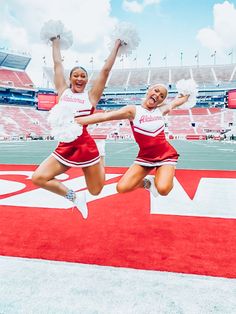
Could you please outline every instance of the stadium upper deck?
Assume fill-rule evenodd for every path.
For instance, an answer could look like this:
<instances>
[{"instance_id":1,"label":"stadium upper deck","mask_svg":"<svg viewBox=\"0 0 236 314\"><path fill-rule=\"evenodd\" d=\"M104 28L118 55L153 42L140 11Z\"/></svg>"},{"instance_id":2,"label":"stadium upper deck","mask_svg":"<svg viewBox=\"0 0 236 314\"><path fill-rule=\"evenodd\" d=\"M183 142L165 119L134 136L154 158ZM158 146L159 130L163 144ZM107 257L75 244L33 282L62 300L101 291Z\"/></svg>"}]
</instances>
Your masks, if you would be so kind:
<instances>
[{"instance_id":1,"label":"stadium upper deck","mask_svg":"<svg viewBox=\"0 0 236 314\"><path fill-rule=\"evenodd\" d=\"M192 66L160 67L136 68L113 69L108 79L104 93L99 105L100 110L112 107L122 106L125 104L133 103L140 104L148 86L160 82L168 86L170 97L174 97L176 93L175 85L178 80L183 79L193 79L197 82L199 89L199 93L197 102L197 106L208 106L224 107L227 101L226 97L227 91L235 87L236 85L236 64L230 64L226 65ZM53 69L49 67L44 67L44 73L47 80L47 85L53 87ZM88 70L89 77L88 88L92 85L99 73L99 70L90 71ZM65 72L66 77L69 77L69 70L67 68Z\"/></svg>"},{"instance_id":2,"label":"stadium upper deck","mask_svg":"<svg viewBox=\"0 0 236 314\"><path fill-rule=\"evenodd\" d=\"M1 90L4 90L4 87L8 88L12 87L16 89L29 90L36 89L33 82L25 71L27 67L31 60L31 57L27 54L16 53L0 48L0 84Z\"/></svg>"},{"instance_id":3,"label":"stadium upper deck","mask_svg":"<svg viewBox=\"0 0 236 314\"><path fill-rule=\"evenodd\" d=\"M160 82L169 86L169 89L175 88L176 82L181 79L187 79L191 78L195 80L200 88L212 88L223 87L227 89L230 88L235 87L236 83L236 64L230 64L226 65L193 66L160 67L136 68L113 69L107 81L107 90L139 90L156 83ZM52 68L44 67L44 72L49 82L53 87L53 72ZM98 70L90 71L88 69L89 77L89 84L92 84L99 72ZM70 77L68 68L65 72L66 77Z\"/></svg>"},{"instance_id":4,"label":"stadium upper deck","mask_svg":"<svg viewBox=\"0 0 236 314\"><path fill-rule=\"evenodd\" d=\"M22 54L13 52L0 48L0 103L9 104L22 104L34 106L36 102L36 93L37 89L29 76L25 71L28 65L32 58L27 54Z\"/></svg>"},{"instance_id":5,"label":"stadium upper deck","mask_svg":"<svg viewBox=\"0 0 236 314\"><path fill-rule=\"evenodd\" d=\"M227 101L226 94L228 90L235 88L236 84L236 64L228 64L226 65L188 66L157 67L133 68L113 69L107 81L107 85L99 105L100 109L112 108L131 103L140 104L148 86L160 82L168 86L170 97L174 97L176 93L175 83L182 78L187 79L192 78L197 82L199 89L199 94L197 102L197 106L205 106L224 107ZM0 103L9 104L21 104L36 105L40 102L39 98L41 91L34 84L28 75L25 71L31 59L29 55L23 55L0 50ZM51 94L54 88L53 77L53 69L49 67L44 67L43 72L46 79L45 85L53 88L51 90L45 89L41 94ZM89 78L88 89L99 74L99 70L88 70ZM69 77L69 69L65 69L65 76Z\"/></svg>"}]
</instances>

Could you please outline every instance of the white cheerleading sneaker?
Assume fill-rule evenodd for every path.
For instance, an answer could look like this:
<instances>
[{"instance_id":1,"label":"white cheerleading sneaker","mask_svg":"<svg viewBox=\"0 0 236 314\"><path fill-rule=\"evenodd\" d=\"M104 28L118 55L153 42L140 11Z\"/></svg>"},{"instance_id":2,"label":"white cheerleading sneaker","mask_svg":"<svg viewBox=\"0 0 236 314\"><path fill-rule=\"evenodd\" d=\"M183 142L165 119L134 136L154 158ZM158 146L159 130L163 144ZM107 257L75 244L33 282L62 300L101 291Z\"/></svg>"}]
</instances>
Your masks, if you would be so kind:
<instances>
[{"instance_id":1,"label":"white cheerleading sneaker","mask_svg":"<svg viewBox=\"0 0 236 314\"><path fill-rule=\"evenodd\" d=\"M155 179L154 181L155 176L151 175L147 175L145 178L150 182L150 187L148 189L152 194L154 198L158 197L159 194L155 185Z\"/></svg>"},{"instance_id":2,"label":"white cheerleading sneaker","mask_svg":"<svg viewBox=\"0 0 236 314\"><path fill-rule=\"evenodd\" d=\"M88 210L86 200L86 191L82 191L78 193L76 193L76 196L73 202L75 206L80 212L83 218L86 219L87 219L88 215Z\"/></svg>"}]
</instances>

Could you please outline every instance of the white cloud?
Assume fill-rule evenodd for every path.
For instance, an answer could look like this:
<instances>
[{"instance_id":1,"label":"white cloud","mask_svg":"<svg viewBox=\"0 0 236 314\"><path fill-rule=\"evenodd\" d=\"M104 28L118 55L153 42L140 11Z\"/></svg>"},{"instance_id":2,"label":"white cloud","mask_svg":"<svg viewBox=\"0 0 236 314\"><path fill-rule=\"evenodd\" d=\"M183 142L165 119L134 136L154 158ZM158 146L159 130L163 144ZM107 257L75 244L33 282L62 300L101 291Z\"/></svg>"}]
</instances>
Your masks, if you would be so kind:
<instances>
[{"instance_id":1,"label":"white cloud","mask_svg":"<svg viewBox=\"0 0 236 314\"><path fill-rule=\"evenodd\" d=\"M2 43L1 46L3 45L7 47L11 46L12 43L14 43L14 47L11 47L16 50L20 49L21 50L26 50L28 45L28 38L27 33L23 26L17 23L17 21L15 17L11 13L8 6L6 4L0 12L1 28L0 39Z\"/></svg>"},{"instance_id":2,"label":"white cloud","mask_svg":"<svg viewBox=\"0 0 236 314\"><path fill-rule=\"evenodd\" d=\"M109 34L117 23L117 19L111 16L111 7L110 0L99 0L99 6L97 0L88 0L84 1L72 0L65 1L58 4L58 0L42 0L38 1L26 0L16 0L6 1L0 0L1 9L0 14L1 27L0 40L1 44L13 50L19 50L31 53L32 59L29 68L34 80L38 78L42 65L42 58L45 54L51 62L51 49L43 44L40 40L40 30L44 23L50 19L57 20L61 20L67 28L73 32L74 43L70 50L65 52L69 63L73 64L77 58L86 66L92 56L94 56L94 67L101 66L109 51L107 44ZM35 84L40 84L37 80Z\"/></svg>"},{"instance_id":3,"label":"white cloud","mask_svg":"<svg viewBox=\"0 0 236 314\"><path fill-rule=\"evenodd\" d=\"M128 0L124 0L122 6L124 10L129 11L135 13L139 13L143 12L144 8L147 6L155 4L159 4L161 0L145 0L140 3L141 2L131 0L133 1Z\"/></svg>"},{"instance_id":4,"label":"white cloud","mask_svg":"<svg viewBox=\"0 0 236 314\"><path fill-rule=\"evenodd\" d=\"M28 39L27 34L24 28L12 26L8 24L4 24L2 28L1 27L2 37L5 43L14 43L14 49L20 50L22 51L27 50L26 48L28 45Z\"/></svg>"},{"instance_id":5,"label":"white cloud","mask_svg":"<svg viewBox=\"0 0 236 314\"><path fill-rule=\"evenodd\" d=\"M136 1L129 1L125 0L125 2L124 0L122 6L125 11L129 11L135 13L141 13L143 10L143 5L140 4Z\"/></svg>"},{"instance_id":6,"label":"white cloud","mask_svg":"<svg viewBox=\"0 0 236 314\"><path fill-rule=\"evenodd\" d=\"M159 4L161 0L144 0L143 3L145 6L153 4Z\"/></svg>"},{"instance_id":7,"label":"white cloud","mask_svg":"<svg viewBox=\"0 0 236 314\"><path fill-rule=\"evenodd\" d=\"M233 4L226 1L221 4L215 4L213 8L213 16L214 20L213 27L207 27L200 30L197 35L197 39L200 41L203 46L208 48L212 50L216 50L220 52L230 49L236 46L236 10Z\"/></svg>"},{"instance_id":8,"label":"white cloud","mask_svg":"<svg viewBox=\"0 0 236 314\"><path fill-rule=\"evenodd\" d=\"M8 18L5 18L4 23L12 26L17 25L23 27L26 31L29 37L32 42L38 42L40 30L44 22L50 19L56 20L60 20L65 24L67 28L71 29L75 38L75 42L82 43L88 43L93 41L97 38L102 37L107 34L109 29L114 26L115 19L110 16L111 9L109 0L99 0L99 7L96 0L89 0L83 1L71 0L62 2L58 6L58 0L42 0L35 2L31 0L12 0L10 4L6 3L5 8ZM21 8L27 8L24 10Z\"/></svg>"}]
</instances>

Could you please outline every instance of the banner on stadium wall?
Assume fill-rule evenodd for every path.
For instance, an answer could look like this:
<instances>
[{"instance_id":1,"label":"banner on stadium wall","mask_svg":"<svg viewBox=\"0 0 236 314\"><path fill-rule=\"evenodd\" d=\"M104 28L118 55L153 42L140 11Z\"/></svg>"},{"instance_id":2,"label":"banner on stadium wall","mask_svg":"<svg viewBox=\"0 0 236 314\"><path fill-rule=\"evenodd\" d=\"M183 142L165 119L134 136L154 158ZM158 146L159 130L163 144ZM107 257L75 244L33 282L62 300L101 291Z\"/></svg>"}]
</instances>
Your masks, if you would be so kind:
<instances>
[{"instance_id":1,"label":"banner on stadium wall","mask_svg":"<svg viewBox=\"0 0 236 314\"><path fill-rule=\"evenodd\" d=\"M38 109L41 110L50 110L57 102L57 95L51 94L38 94Z\"/></svg>"},{"instance_id":2,"label":"banner on stadium wall","mask_svg":"<svg viewBox=\"0 0 236 314\"><path fill-rule=\"evenodd\" d=\"M206 140L207 139L206 135L186 135L186 140Z\"/></svg>"},{"instance_id":3,"label":"banner on stadium wall","mask_svg":"<svg viewBox=\"0 0 236 314\"><path fill-rule=\"evenodd\" d=\"M229 90L228 93L228 108L232 109L236 109L236 90Z\"/></svg>"}]
</instances>

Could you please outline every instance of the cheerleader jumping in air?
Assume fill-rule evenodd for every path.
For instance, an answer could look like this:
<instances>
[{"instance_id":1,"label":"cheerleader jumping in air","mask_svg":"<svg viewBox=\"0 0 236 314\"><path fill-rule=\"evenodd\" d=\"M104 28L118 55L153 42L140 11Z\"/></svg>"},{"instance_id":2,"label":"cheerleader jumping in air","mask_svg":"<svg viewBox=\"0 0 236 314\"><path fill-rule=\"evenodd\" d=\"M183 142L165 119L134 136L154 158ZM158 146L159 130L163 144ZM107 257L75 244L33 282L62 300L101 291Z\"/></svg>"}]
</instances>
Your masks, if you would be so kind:
<instances>
[{"instance_id":1,"label":"cheerleader jumping in air","mask_svg":"<svg viewBox=\"0 0 236 314\"><path fill-rule=\"evenodd\" d=\"M86 125L113 120L129 119L134 138L140 149L138 155L135 160L133 165L129 168L119 181L117 185L117 192L122 193L132 191L138 188L144 188L150 191L154 197L157 197L159 194L165 196L172 190L176 164L179 156L177 152L165 138L164 127L164 121L163 116L173 109L180 106L187 109L195 105L197 92L196 83L191 80L181 80L176 85L179 95L169 103L165 102L168 92L166 87L161 84L157 84L150 87L147 92L144 100L141 105L128 105L118 110L102 113L97 113L91 116L76 118L77 122L82 125ZM149 175L151 170L155 170L154 175Z\"/></svg>"},{"instance_id":2,"label":"cheerleader jumping in air","mask_svg":"<svg viewBox=\"0 0 236 314\"><path fill-rule=\"evenodd\" d=\"M58 93L59 103L50 111L49 120L52 129L51 134L60 142L55 150L46 160L41 163L32 176L32 180L34 184L64 197L73 203L76 208L81 212L82 216L86 219L88 215L85 191L77 194L74 190L70 189L55 177L64 173L71 167L81 167L83 171L88 190L92 195L96 195L100 193L104 185L105 179L105 172L95 142L87 131L86 124L82 127L74 122L74 117L88 116L92 114L103 93L107 79L117 56L123 46L127 50L129 44L121 39L114 39L111 48L111 52L93 85L89 91L85 90L88 79L88 73L82 66L76 66L71 70L69 78L70 85L67 84L62 64L61 49L66 49L70 47L72 43L72 33L65 30L64 25L59 21L53 21L51 20L44 25L41 31L41 38L52 45L52 53L54 65L54 79L55 87Z\"/></svg>"}]
</instances>

